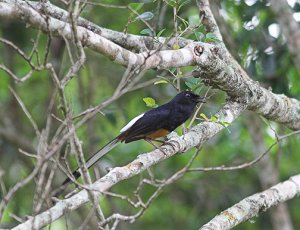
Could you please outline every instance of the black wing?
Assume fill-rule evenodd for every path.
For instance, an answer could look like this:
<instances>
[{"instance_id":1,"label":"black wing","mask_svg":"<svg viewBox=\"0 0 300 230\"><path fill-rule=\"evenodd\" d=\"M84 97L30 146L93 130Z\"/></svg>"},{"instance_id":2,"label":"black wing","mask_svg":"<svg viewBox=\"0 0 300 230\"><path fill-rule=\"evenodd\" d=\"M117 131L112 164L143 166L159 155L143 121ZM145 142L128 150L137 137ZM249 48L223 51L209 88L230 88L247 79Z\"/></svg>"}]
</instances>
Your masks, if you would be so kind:
<instances>
[{"instance_id":1,"label":"black wing","mask_svg":"<svg viewBox=\"0 0 300 230\"><path fill-rule=\"evenodd\" d=\"M151 110L147 112L138 120L127 130L122 134L119 136L127 143L135 140L142 139L149 134L150 134L160 129L163 129L168 126L169 119L171 111L170 110L167 106L159 107Z\"/></svg>"}]
</instances>

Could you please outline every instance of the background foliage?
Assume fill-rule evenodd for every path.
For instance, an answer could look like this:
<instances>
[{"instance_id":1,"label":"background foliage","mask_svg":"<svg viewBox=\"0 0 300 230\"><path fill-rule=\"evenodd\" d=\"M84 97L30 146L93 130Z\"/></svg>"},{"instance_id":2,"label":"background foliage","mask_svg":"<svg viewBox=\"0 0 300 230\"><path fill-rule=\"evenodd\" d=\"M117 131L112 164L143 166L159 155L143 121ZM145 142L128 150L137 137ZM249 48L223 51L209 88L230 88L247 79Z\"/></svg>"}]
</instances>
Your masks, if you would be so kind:
<instances>
[{"instance_id":1,"label":"background foliage","mask_svg":"<svg viewBox=\"0 0 300 230\"><path fill-rule=\"evenodd\" d=\"M259 179L260 170L257 164L252 167L238 171L202 172L192 172L187 174L180 180L168 186L135 224L121 223L121 229L196 229L221 211L249 195L262 190ZM218 19L226 29L224 38L232 53L242 64L251 77L275 92L299 99L300 88L299 79L300 75L294 65L285 43L285 39L280 32L276 38L272 29L278 24L266 1L236 1L220 1L221 11ZM35 160L18 152L19 148L31 153L36 142L34 130L10 91L9 87L13 88L24 102L39 127L44 127L50 97L54 88L51 78L47 73L42 71L34 73L30 79L22 83L16 83L6 73L0 71L0 199L4 192L32 170ZM153 84L127 94L101 111L106 115L99 114L78 130L78 135L83 144L86 157L117 135L120 129L133 117L149 109L143 101L144 97L152 97L159 106L167 101L177 93L171 84L164 82L160 84ZM67 99L72 105L72 111L75 115L88 108L96 105L111 95L125 69L96 53L86 49L87 60L85 66L67 87ZM252 116L248 114L241 117L231 126L206 144L194 163L195 166L235 165L254 159L257 153L248 127L252 125ZM197 8L193 1L146 1L142 4L130 5L130 1L116 1L100 1L105 4L129 6L137 10L155 29L156 34L167 36L174 32L173 9L174 4L178 4L178 31L183 31L187 25L196 25L199 19ZM146 34L152 32L127 8L118 8L99 5L90 5L85 8L82 16L103 27L135 34ZM270 160L278 171L280 180L284 180L298 172L300 159L299 150L299 137L292 136L270 151ZM39 37L38 52L43 55L47 36L18 22L3 21L0 25L0 36L12 41L27 54L32 50L32 41ZM109 153L98 165L98 176L104 174L106 168L125 164L131 161L137 155L154 148L143 140L125 145L121 145ZM34 191L34 181L17 192L6 211L1 227L14 226L17 222L11 213L22 218L32 209L33 202L25 197ZM195 150L178 155L150 169L157 179L167 178L185 165ZM13 50L0 42L0 61L21 77L29 71L27 63ZM65 73L70 62L63 41L58 39L53 41L58 48L52 47L49 59L61 73ZM126 201L108 196L100 201L106 215L116 212L133 214L136 210L130 206ZM289 131L275 123L265 122L260 118L260 126L263 133L263 140L267 146L274 142L274 128L280 135ZM134 198L133 193L141 178L150 176L146 172L140 177L135 177L116 186L111 191ZM225 95L210 89L211 98L201 111L209 118L224 102ZM270 211L240 226L236 229L270 229ZM174 76L166 75L172 82L175 76L180 83L182 89L195 86L194 80L186 77L192 68L173 69ZM90 205L86 205L68 216L68 227L74 229L81 225L86 217ZM287 203L295 230L300 228L300 199L294 199ZM203 26L199 26L186 37L206 41L216 39L205 33ZM65 219L61 219L51 226L52 229L66 229ZM161 80L159 72L147 71L145 78ZM142 195L145 199L152 194L154 188L149 185L143 189ZM54 183L58 186L64 178L64 174L58 171ZM295 12L300 11L300 4L290 1ZM75 157L70 155L71 167L76 168ZM56 115L60 116L59 102L57 102ZM201 84L201 94L205 93L207 88ZM59 6L63 3L52 1ZM181 133L182 127L176 130ZM7 136L10 131L13 137Z\"/></svg>"}]
</instances>

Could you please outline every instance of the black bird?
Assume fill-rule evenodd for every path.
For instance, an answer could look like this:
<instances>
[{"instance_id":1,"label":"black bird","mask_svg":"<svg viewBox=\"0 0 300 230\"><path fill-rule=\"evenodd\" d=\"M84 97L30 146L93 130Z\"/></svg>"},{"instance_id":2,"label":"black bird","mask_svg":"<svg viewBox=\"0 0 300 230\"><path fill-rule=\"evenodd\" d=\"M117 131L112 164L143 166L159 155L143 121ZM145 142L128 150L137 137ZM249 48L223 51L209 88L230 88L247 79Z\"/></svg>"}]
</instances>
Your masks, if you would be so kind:
<instances>
[{"instance_id":1,"label":"black bird","mask_svg":"<svg viewBox=\"0 0 300 230\"><path fill-rule=\"evenodd\" d=\"M174 130L179 126L184 123L187 119L191 117L195 108L198 103L205 103L205 97L200 96L190 91L185 91L178 94L169 102L156 108L150 110L138 116L133 119L125 126L120 130L121 134L119 135L102 148L95 153L87 160L86 165L87 169L91 167L102 157L112 149L119 143L123 142L128 143L138 140L143 139L149 141L165 136ZM78 179L81 175L77 168L73 173L74 179ZM64 185L71 181L69 177L63 182L63 186Z\"/></svg>"}]
</instances>

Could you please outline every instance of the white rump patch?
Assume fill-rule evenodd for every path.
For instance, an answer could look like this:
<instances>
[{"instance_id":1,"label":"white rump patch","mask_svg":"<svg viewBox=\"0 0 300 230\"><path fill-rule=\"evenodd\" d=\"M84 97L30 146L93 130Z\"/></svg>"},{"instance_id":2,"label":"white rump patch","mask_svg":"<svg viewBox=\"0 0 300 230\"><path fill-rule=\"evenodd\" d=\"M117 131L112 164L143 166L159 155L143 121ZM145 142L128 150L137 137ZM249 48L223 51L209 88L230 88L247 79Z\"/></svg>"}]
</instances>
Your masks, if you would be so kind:
<instances>
[{"instance_id":1,"label":"white rump patch","mask_svg":"<svg viewBox=\"0 0 300 230\"><path fill-rule=\"evenodd\" d=\"M142 116L143 118L144 113L134 118L125 126L120 130L121 133L126 131L135 124L137 120L139 120Z\"/></svg>"}]
</instances>

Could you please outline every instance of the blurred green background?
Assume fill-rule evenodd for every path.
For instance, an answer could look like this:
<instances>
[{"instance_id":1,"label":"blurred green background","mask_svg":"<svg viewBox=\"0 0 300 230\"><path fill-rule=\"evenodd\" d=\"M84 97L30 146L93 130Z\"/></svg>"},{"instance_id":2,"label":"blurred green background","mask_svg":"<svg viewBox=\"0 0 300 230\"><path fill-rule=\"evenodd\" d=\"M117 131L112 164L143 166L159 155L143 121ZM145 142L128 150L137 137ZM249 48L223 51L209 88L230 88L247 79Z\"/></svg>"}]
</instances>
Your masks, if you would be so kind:
<instances>
[{"instance_id":1,"label":"blurred green background","mask_svg":"<svg viewBox=\"0 0 300 230\"><path fill-rule=\"evenodd\" d=\"M230 1L213 2L214 7L221 7L217 20L226 31L223 37L229 49L253 79L257 80L266 88L272 88L273 92L300 99L300 75L294 65L287 48L286 41L278 29L277 21L266 1ZM264 175L260 163L252 167L238 171L204 172L190 172L178 181L168 186L137 221L132 224L125 222L119 223L119 229L197 229L220 212L236 203L247 196L263 190L260 178L274 175ZM47 110L51 96L55 87L49 73L45 71L35 72L30 79L22 83L17 83L3 71L0 71L0 177L1 183L0 198L12 186L31 172L36 162L34 159L19 153L18 147L34 155L36 146L35 133L24 113L9 90L11 86L24 102L40 129L45 127ZM254 134L261 133L263 138L258 140L267 147L275 141L274 134L270 126L282 135L291 131L273 122L265 122L258 115L247 112L239 118L228 128L206 143L193 165L204 167L224 165L234 165L253 160L258 153ZM170 84L151 84L144 88L128 93L104 109L105 116L97 115L77 130L86 157L118 135L120 129L132 118L149 109L142 100L146 97L153 97L159 106L171 99L177 93ZM95 106L111 96L126 68L112 62L98 53L85 49L87 60L84 67L66 88L67 99L72 105L71 109L75 115L90 107ZM122 32L128 25L128 33L139 35L146 27L141 21L128 22L129 18L134 18L129 10L99 6L87 5L81 15L100 26ZM299 136L292 136L270 151L268 162L279 176L280 182L299 172L300 152ZM0 20L0 36L13 42L28 54L32 48L32 40L40 37L37 49L40 55L44 55L48 37L19 21ZM172 1L145 1L138 13L151 12L154 17L148 21L155 29L156 33L163 30L162 36L167 36L173 33L174 29ZM33 181L14 195L7 208L0 227L11 227L18 223L11 213L22 218L31 215L35 182ZM120 166L130 162L139 154L149 151L154 148L143 140L126 145L122 144L108 154L99 164L102 175L105 167ZM157 179L168 178L188 162L195 150L177 155L150 169ZM24 76L31 68L13 49L0 42L0 61L18 76ZM95 217L87 225L81 226L91 206L86 205L55 222L49 229L66 229L66 218L70 229L93 229ZM62 39L53 38L49 60L55 65L60 77L64 75L70 66L66 49ZM179 1L182 6L178 12L178 30L182 31L188 26L199 22L198 10L194 1ZM107 196L99 201L106 216L115 212L130 215L139 211L123 200ZM224 104L225 94L215 90L209 90L211 97L200 111L210 118ZM235 229L273 229L271 222L271 212L267 211L258 217L240 225ZM112 192L127 195L134 200L133 192L141 179L150 177L145 171L142 175L120 183L112 188ZM300 200L296 198L287 202L289 214L295 229L300 229ZM195 68L189 67L173 71L179 80L182 89L188 88L187 83L192 79L181 77ZM201 25L186 37L195 40L208 41L204 28ZM162 73L150 69L144 76L144 80L157 78ZM141 197L146 199L154 192L154 188L149 185L142 190ZM63 180L64 174L58 171L52 187L57 187ZM113 1L100 2L115 5L128 5L130 1ZM300 12L300 4L290 1L291 6L295 12ZM76 167L75 156L70 156L71 166ZM54 122L51 132L55 132L59 124ZM52 1L52 3L64 8L62 2ZM203 86L201 90L202 95L206 92L207 87ZM58 99L55 105L60 116ZM177 132L181 135L182 129L178 128Z\"/></svg>"}]
</instances>

